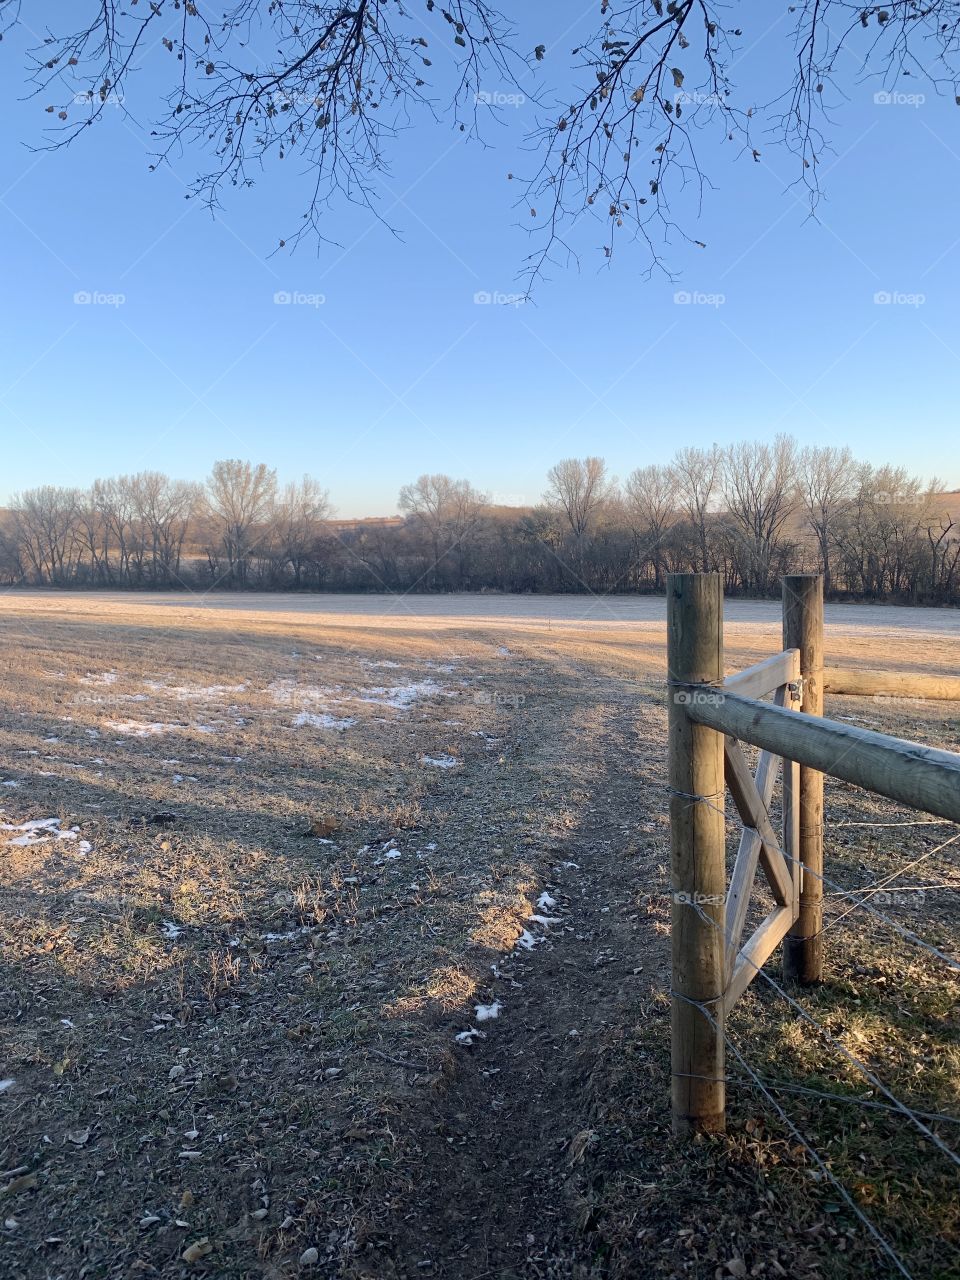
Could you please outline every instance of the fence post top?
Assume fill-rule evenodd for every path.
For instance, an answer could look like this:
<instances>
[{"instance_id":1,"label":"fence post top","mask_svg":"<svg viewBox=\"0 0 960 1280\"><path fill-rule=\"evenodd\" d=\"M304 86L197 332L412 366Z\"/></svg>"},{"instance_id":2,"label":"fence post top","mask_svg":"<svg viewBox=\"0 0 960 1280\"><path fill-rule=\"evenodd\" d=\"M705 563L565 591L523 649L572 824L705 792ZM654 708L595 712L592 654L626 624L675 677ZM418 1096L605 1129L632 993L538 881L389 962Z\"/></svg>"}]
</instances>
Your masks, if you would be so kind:
<instances>
[{"instance_id":1,"label":"fence post top","mask_svg":"<svg viewBox=\"0 0 960 1280\"><path fill-rule=\"evenodd\" d=\"M700 572L667 573L667 594L681 591L686 587L694 587L698 585L706 587L716 584L722 598L723 592L722 579L720 573L716 571Z\"/></svg>"},{"instance_id":2,"label":"fence post top","mask_svg":"<svg viewBox=\"0 0 960 1280\"><path fill-rule=\"evenodd\" d=\"M813 588L822 591L824 579L821 574L789 574L782 577L782 585L784 590L801 590Z\"/></svg>"}]
</instances>

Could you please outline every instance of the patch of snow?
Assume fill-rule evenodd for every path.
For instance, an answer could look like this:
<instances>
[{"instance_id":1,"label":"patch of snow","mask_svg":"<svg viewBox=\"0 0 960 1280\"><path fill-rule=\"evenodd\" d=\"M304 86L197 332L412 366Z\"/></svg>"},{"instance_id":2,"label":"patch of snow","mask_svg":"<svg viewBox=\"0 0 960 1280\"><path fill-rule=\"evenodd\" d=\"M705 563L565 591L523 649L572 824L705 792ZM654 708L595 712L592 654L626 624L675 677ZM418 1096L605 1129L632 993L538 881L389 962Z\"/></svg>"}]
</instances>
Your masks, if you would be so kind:
<instances>
[{"instance_id":1,"label":"patch of snow","mask_svg":"<svg viewBox=\"0 0 960 1280\"><path fill-rule=\"evenodd\" d=\"M263 941L272 942L287 941L311 932L311 926L301 926L301 927L282 933L263 933L260 936Z\"/></svg>"},{"instance_id":2,"label":"patch of snow","mask_svg":"<svg viewBox=\"0 0 960 1280\"><path fill-rule=\"evenodd\" d=\"M538 909L547 910L555 906L556 906L556 899L552 897L549 893L545 891L540 896L537 901L537 905Z\"/></svg>"},{"instance_id":3,"label":"patch of snow","mask_svg":"<svg viewBox=\"0 0 960 1280\"><path fill-rule=\"evenodd\" d=\"M198 723L190 724L155 722L121 721L104 721L105 725L111 732L134 737L143 738L171 733L185 733L191 731L215 736L219 731L217 727Z\"/></svg>"},{"instance_id":4,"label":"patch of snow","mask_svg":"<svg viewBox=\"0 0 960 1280\"><path fill-rule=\"evenodd\" d=\"M458 758L447 754L438 757L424 756L421 757L421 763L425 765L445 769L451 769L462 763Z\"/></svg>"},{"instance_id":5,"label":"patch of snow","mask_svg":"<svg viewBox=\"0 0 960 1280\"><path fill-rule=\"evenodd\" d=\"M106 727L115 733L143 738L151 736L175 732L181 732L187 727L183 725L158 722L114 721L105 721Z\"/></svg>"},{"instance_id":6,"label":"patch of snow","mask_svg":"<svg viewBox=\"0 0 960 1280\"><path fill-rule=\"evenodd\" d=\"M561 918L547 916L536 913L530 915L527 919L546 927L562 923Z\"/></svg>"},{"instance_id":7,"label":"patch of snow","mask_svg":"<svg viewBox=\"0 0 960 1280\"><path fill-rule=\"evenodd\" d=\"M338 697L343 691L338 687L327 687L300 685L292 678L281 678L270 683L266 690L276 705L287 706L342 700Z\"/></svg>"},{"instance_id":8,"label":"patch of snow","mask_svg":"<svg viewBox=\"0 0 960 1280\"><path fill-rule=\"evenodd\" d=\"M355 719L349 717L339 718L325 713L317 714L304 711L299 713L292 722L294 727L305 727L305 726L343 731L356 723Z\"/></svg>"},{"instance_id":9,"label":"patch of snow","mask_svg":"<svg viewBox=\"0 0 960 1280\"><path fill-rule=\"evenodd\" d=\"M371 669L382 668L391 668L395 669L399 668L403 665L398 662L390 660L371 661L363 659L361 664Z\"/></svg>"},{"instance_id":10,"label":"patch of snow","mask_svg":"<svg viewBox=\"0 0 960 1280\"><path fill-rule=\"evenodd\" d=\"M0 1080L0 1093L6 1092L15 1085L15 1080L11 1078Z\"/></svg>"},{"instance_id":11,"label":"patch of snow","mask_svg":"<svg viewBox=\"0 0 960 1280\"><path fill-rule=\"evenodd\" d=\"M455 1035L454 1040L458 1043L467 1045L471 1045L476 1038L486 1038L486 1033L472 1027L467 1030L462 1031Z\"/></svg>"},{"instance_id":12,"label":"patch of snow","mask_svg":"<svg viewBox=\"0 0 960 1280\"><path fill-rule=\"evenodd\" d=\"M545 941L544 937L536 937L524 928L521 932L514 945L528 951Z\"/></svg>"},{"instance_id":13,"label":"patch of snow","mask_svg":"<svg viewBox=\"0 0 960 1280\"><path fill-rule=\"evenodd\" d=\"M502 1009L502 1005L499 1001L495 1001L488 1005L479 1005L475 1006L475 1014L477 1022L482 1022L497 1019Z\"/></svg>"},{"instance_id":14,"label":"patch of snow","mask_svg":"<svg viewBox=\"0 0 960 1280\"><path fill-rule=\"evenodd\" d=\"M386 688L371 688L363 695L358 696L359 701L376 705L389 706L399 710L407 710L421 699L431 697L452 697L452 693L429 677L424 681Z\"/></svg>"},{"instance_id":15,"label":"patch of snow","mask_svg":"<svg viewBox=\"0 0 960 1280\"><path fill-rule=\"evenodd\" d=\"M38 842L42 839L51 839L51 831L59 827L59 819L55 818L40 820L34 820L18 825L4 823L0 825L0 830L26 833L25 838L15 841L10 841L11 844L25 845ZM28 840L27 837L36 837ZM40 836L41 832L46 833Z\"/></svg>"},{"instance_id":16,"label":"patch of snow","mask_svg":"<svg viewBox=\"0 0 960 1280\"><path fill-rule=\"evenodd\" d=\"M394 860L401 858L401 850L394 848L386 850L383 856L386 859Z\"/></svg>"},{"instance_id":17,"label":"patch of snow","mask_svg":"<svg viewBox=\"0 0 960 1280\"><path fill-rule=\"evenodd\" d=\"M161 925L161 931L166 939L174 941L184 932L184 928L171 921L164 920Z\"/></svg>"},{"instance_id":18,"label":"patch of snow","mask_svg":"<svg viewBox=\"0 0 960 1280\"><path fill-rule=\"evenodd\" d=\"M92 846L89 842L79 839L79 827L61 828L59 818L54 817L45 819L32 820L19 825L0 823L0 831L20 833L7 842L10 846L28 848L53 839L75 842L77 855L84 856L92 850Z\"/></svg>"},{"instance_id":19,"label":"patch of snow","mask_svg":"<svg viewBox=\"0 0 960 1280\"><path fill-rule=\"evenodd\" d=\"M230 685L216 685L206 686L191 684L168 687L156 682L145 682L148 687L174 695L177 700L182 702L195 701L210 701L245 692L249 686L245 683Z\"/></svg>"},{"instance_id":20,"label":"patch of snow","mask_svg":"<svg viewBox=\"0 0 960 1280\"><path fill-rule=\"evenodd\" d=\"M11 779L3 781L1 785L8 788L17 788L21 786L21 781Z\"/></svg>"}]
</instances>

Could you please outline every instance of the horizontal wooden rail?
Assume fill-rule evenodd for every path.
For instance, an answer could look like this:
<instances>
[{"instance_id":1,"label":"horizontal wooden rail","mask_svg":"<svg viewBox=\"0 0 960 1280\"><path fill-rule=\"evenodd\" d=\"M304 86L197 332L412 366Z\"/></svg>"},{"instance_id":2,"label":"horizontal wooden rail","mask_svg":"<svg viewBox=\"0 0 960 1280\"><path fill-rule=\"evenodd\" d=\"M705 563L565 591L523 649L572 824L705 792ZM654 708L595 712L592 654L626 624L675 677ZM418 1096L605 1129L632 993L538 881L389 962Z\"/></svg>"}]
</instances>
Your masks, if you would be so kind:
<instances>
[{"instance_id":1,"label":"horizontal wooden rail","mask_svg":"<svg viewBox=\"0 0 960 1280\"><path fill-rule=\"evenodd\" d=\"M902 673L882 672L827 666L823 672L823 686L826 693L882 698L960 701L960 678L914 673Z\"/></svg>"},{"instance_id":2,"label":"horizontal wooden rail","mask_svg":"<svg viewBox=\"0 0 960 1280\"><path fill-rule=\"evenodd\" d=\"M960 755L951 753L740 696L723 688L713 688L711 697L691 697L684 707L687 716L695 722L830 775L878 793L896 801L960 824Z\"/></svg>"},{"instance_id":3,"label":"horizontal wooden rail","mask_svg":"<svg viewBox=\"0 0 960 1280\"><path fill-rule=\"evenodd\" d=\"M745 697L758 698L773 692L785 684L796 682L800 675L800 654L798 649L788 649L740 672L727 676L723 683L725 689L729 689Z\"/></svg>"}]
</instances>

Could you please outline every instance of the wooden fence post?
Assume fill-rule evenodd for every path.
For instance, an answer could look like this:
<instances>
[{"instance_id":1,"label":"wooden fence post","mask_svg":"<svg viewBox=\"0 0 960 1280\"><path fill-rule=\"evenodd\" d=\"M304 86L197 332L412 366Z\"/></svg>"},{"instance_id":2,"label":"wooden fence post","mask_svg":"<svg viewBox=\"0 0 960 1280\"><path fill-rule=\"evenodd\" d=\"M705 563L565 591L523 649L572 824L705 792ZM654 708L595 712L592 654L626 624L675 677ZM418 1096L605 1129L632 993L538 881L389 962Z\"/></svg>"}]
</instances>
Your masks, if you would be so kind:
<instances>
[{"instance_id":1,"label":"wooden fence post","mask_svg":"<svg viewBox=\"0 0 960 1280\"><path fill-rule=\"evenodd\" d=\"M823 773L801 765L799 789L799 853L801 872L798 918L784 941L783 969L785 980L806 985L822 981L823 968L822 920L823 916ZM783 577L783 648L799 648L802 685L801 712L813 715L823 715L823 579L815 575L792 575Z\"/></svg>"},{"instance_id":2,"label":"wooden fence post","mask_svg":"<svg viewBox=\"0 0 960 1280\"><path fill-rule=\"evenodd\" d=\"M723 1019L725 894L724 735L693 722L685 710L693 698L723 698L722 585L719 574L671 574L668 579L668 627L669 759L672 883L672 1090L673 1130L678 1136L719 1131L725 1128L724 1048Z\"/></svg>"}]
</instances>

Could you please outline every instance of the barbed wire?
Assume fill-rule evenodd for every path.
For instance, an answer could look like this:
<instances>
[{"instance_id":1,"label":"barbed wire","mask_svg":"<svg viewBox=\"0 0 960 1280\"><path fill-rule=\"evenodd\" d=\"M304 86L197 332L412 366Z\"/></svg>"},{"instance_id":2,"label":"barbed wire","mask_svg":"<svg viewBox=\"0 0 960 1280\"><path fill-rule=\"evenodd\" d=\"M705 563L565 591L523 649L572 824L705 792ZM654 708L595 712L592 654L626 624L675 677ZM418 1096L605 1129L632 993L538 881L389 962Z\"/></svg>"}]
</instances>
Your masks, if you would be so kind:
<instances>
[{"instance_id":1,"label":"barbed wire","mask_svg":"<svg viewBox=\"0 0 960 1280\"><path fill-rule=\"evenodd\" d=\"M800 860L781 850L782 855L787 862L802 867L805 875L809 875L835 890L837 895L855 901L850 910L824 923L816 936L821 936L857 909L861 909L880 920L916 946L928 951L954 970L960 972L960 961L944 952L872 905L869 901L864 899L856 900L856 894L862 890L853 890L841 885L823 873L814 872Z\"/></svg>"},{"instance_id":2,"label":"barbed wire","mask_svg":"<svg viewBox=\"0 0 960 1280\"><path fill-rule=\"evenodd\" d=\"M897 1108L877 1100L813 1089L807 1086L794 1085L787 1082L767 1079L764 1084L775 1090L796 1093L811 1096L823 1100L854 1104L865 1108L879 1110L886 1112L896 1112ZM952 1116L942 1113L915 1110L914 1114L931 1121L960 1125L960 1116Z\"/></svg>"},{"instance_id":3,"label":"barbed wire","mask_svg":"<svg viewBox=\"0 0 960 1280\"><path fill-rule=\"evenodd\" d=\"M856 822L842 819L837 822L837 829L856 828L864 827L882 829L908 827L931 826L956 825L951 819L932 819L911 820L900 822Z\"/></svg>"},{"instance_id":4,"label":"barbed wire","mask_svg":"<svg viewBox=\"0 0 960 1280\"><path fill-rule=\"evenodd\" d=\"M960 891L960 883L946 882L938 883L912 884L909 885L895 884L890 889L890 893L924 893L939 890ZM862 893L868 895L887 892L886 884L881 884L876 886L860 889L850 889L849 894ZM841 891L835 891L824 895L824 899L848 895ZM838 923L843 917L831 918L830 925ZM851 907L851 912L856 909Z\"/></svg>"},{"instance_id":5,"label":"barbed wire","mask_svg":"<svg viewBox=\"0 0 960 1280\"><path fill-rule=\"evenodd\" d=\"M863 1074L867 1080L889 1100L893 1107L903 1115L951 1161L960 1169L960 1156L926 1125L920 1117L890 1091L869 1068L830 1033L828 1029L811 1014L761 967L742 951L739 957L754 970L756 976L763 978L802 1018L816 1028L837 1053ZM698 914L703 921L719 931L727 942L731 940L729 931L710 917L692 897L688 903ZM675 992L681 999L688 999Z\"/></svg>"},{"instance_id":6,"label":"barbed wire","mask_svg":"<svg viewBox=\"0 0 960 1280\"><path fill-rule=\"evenodd\" d=\"M949 846L960 840L960 831L956 834L903 867L898 869L879 881L875 881L861 889L854 890L851 892L862 893L870 893L880 891L887 887L891 882ZM831 926L836 924L857 909L856 905L830 922Z\"/></svg>"},{"instance_id":7,"label":"barbed wire","mask_svg":"<svg viewBox=\"0 0 960 1280\"><path fill-rule=\"evenodd\" d=\"M805 875L809 875L836 891L836 895L853 901L854 905L850 910L827 922L815 936L820 936L858 908L866 911L893 929L916 946L929 951L951 968L960 972L960 961L944 952L869 903L856 895L864 893L862 889L851 889L833 880L822 872L815 872L781 848L780 852L786 862L802 868ZM719 792L708 795L681 792L667 786L668 794L687 798L693 803L703 803L727 818L726 809L713 803L714 797L723 794ZM960 838L959 832L936 849L928 852L924 857L931 856ZM917 864L913 863L901 869L900 874Z\"/></svg>"},{"instance_id":8,"label":"barbed wire","mask_svg":"<svg viewBox=\"0 0 960 1280\"><path fill-rule=\"evenodd\" d=\"M909 1280L913 1280L912 1275L889 1242L870 1219L864 1214L851 1195L787 1113L772 1095L759 1076L750 1066L737 1047L721 1028L717 1021L701 1002L694 1001L678 993L674 993L676 997L699 1010L723 1039L726 1047L730 1049L744 1070L777 1113L797 1141L811 1157L822 1173L826 1177L855 1216L864 1226L896 1268L898 1272Z\"/></svg>"},{"instance_id":9,"label":"barbed wire","mask_svg":"<svg viewBox=\"0 0 960 1280\"><path fill-rule=\"evenodd\" d=\"M839 1094L797 1085L784 1081L761 1077L765 1086L779 1092L783 1091L807 1095L823 1100L843 1103L888 1112L896 1112L897 1108L893 1107L889 1104L852 1094ZM728 1075L720 1076L710 1076L689 1072L671 1072L675 1078L694 1079L709 1083L742 1084L752 1084L751 1080L741 1077ZM928 1120L960 1125L960 1116L952 1116L942 1113L914 1110L916 1114Z\"/></svg>"}]
</instances>

